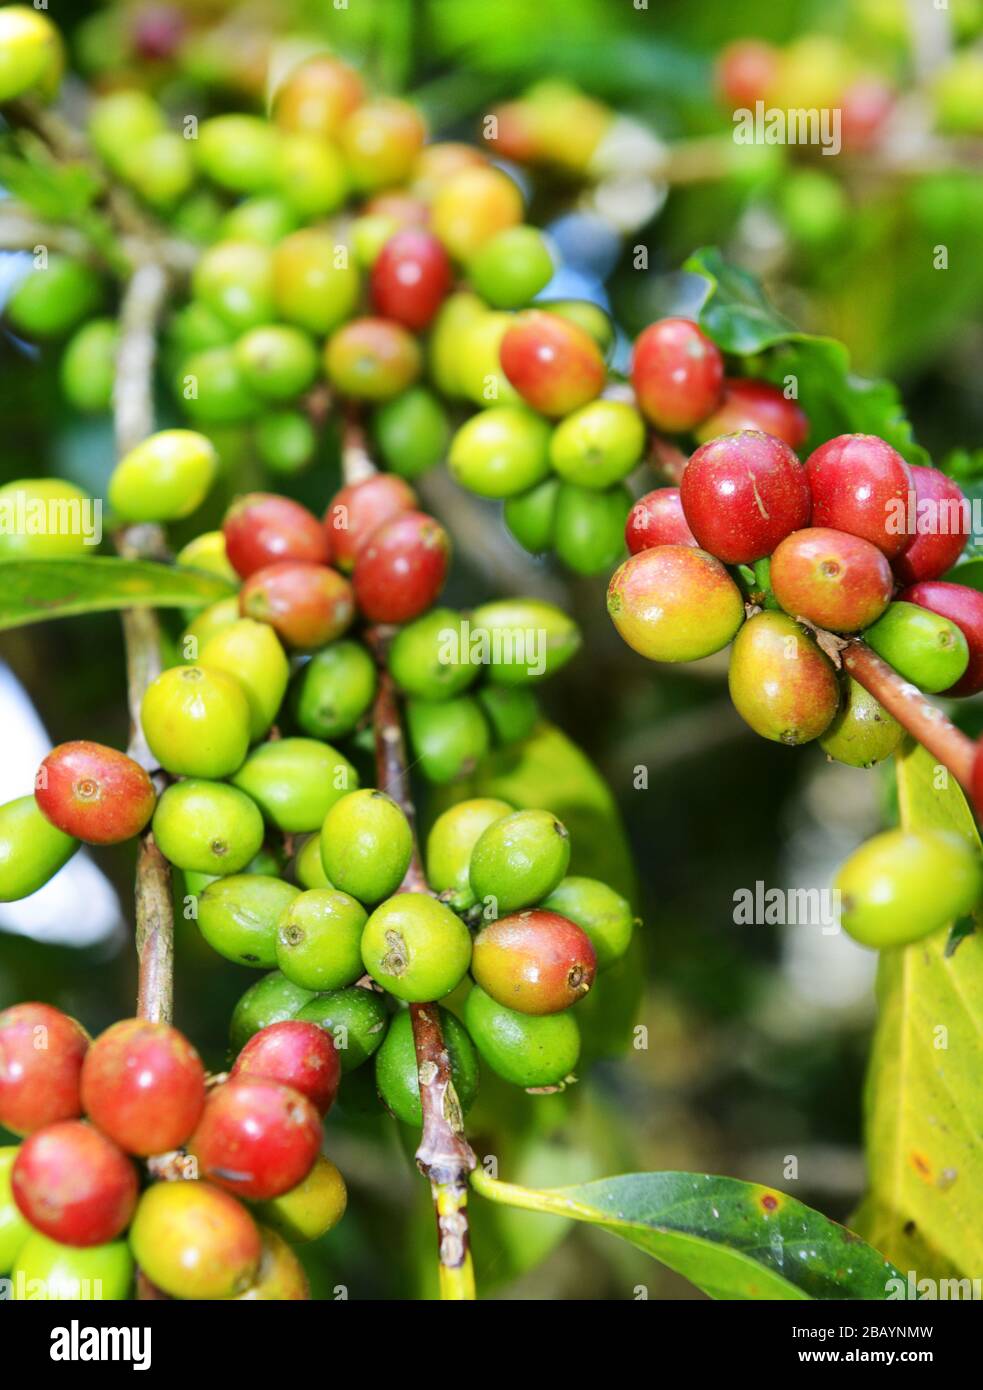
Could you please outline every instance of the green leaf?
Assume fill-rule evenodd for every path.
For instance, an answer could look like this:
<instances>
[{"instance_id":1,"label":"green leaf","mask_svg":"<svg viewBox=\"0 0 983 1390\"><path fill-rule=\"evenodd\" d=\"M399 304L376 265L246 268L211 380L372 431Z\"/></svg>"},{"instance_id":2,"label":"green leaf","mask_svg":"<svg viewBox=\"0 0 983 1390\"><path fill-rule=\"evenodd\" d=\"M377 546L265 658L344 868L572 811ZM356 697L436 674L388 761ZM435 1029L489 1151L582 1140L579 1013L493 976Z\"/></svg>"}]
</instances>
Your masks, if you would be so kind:
<instances>
[{"instance_id":1,"label":"green leaf","mask_svg":"<svg viewBox=\"0 0 983 1390\"><path fill-rule=\"evenodd\" d=\"M716 247L696 251L684 264L684 275L675 282L676 307L664 305L665 313L686 312L692 315L725 353L748 359L766 355L765 359L744 364L747 373L782 385L787 377L796 378L798 399L810 420L809 449L841 433L873 433L887 440L911 463L928 464L928 453L915 442L897 390L889 381L865 379L852 373L848 350L837 340L801 332L772 307L758 282L748 273L726 263Z\"/></svg>"},{"instance_id":2,"label":"green leaf","mask_svg":"<svg viewBox=\"0 0 983 1390\"><path fill-rule=\"evenodd\" d=\"M878 976L879 1018L867 1080L865 1103L870 1190L857 1216L857 1227L903 1270L934 1278L977 1277L983 1266L983 1229L978 1216L983 1179L983 1089L980 1084L980 1036L983 1031L983 931L962 935L953 951L948 927L906 948L882 952ZM940 828L957 831L979 847L974 819L957 784L924 748L912 744L897 757L901 824L911 828Z\"/></svg>"},{"instance_id":3,"label":"green leaf","mask_svg":"<svg viewBox=\"0 0 983 1390\"><path fill-rule=\"evenodd\" d=\"M216 575L155 562L96 556L86 559L19 560L0 563L0 630L83 613L139 607L162 607L201 608L235 593L235 585Z\"/></svg>"},{"instance_id":4,"label":"green leaf","mask_svg":"<svg viewBox=\"0 0 983 1390\"><path fill-rule=\"evenodd\" d=\"M100 181L89 167L81 163L58 164L52 161L41 148L32 146L37 157L26 159L13 152L14 142L8 140L0 150L0 182L10 195L45 217L62 222L74 222L89 209L100 191Z\"/></svg>"},{"instance_id":5,"label":"green leaf","mask_svg":"<svg viewBox=\"0 0 983 1390\"><path fill-rule=\"evenodd\" d=\"M976 556L956 565L942 576L943 581L961 584L977 590L983 590L983 557Z\"/></svg>"},{"instance_id":6,"label":"green leaf","mask_svg":"<svg viewBox=\"0 0 983 1390\"><path fill-rule=\"evenodd\" d=\"M495 1181L479 1168L471 1177L476 1191L490 1200L593 1224L619 1236L684 1276L713 1298L730 1300L885 1299L891 1294L904 1297L905 1288L897 1269L850 1231L780 1191L730 1178L679 1172L633 1173L567 1188L535 1190Z\"/></svg>"}]
</instances>

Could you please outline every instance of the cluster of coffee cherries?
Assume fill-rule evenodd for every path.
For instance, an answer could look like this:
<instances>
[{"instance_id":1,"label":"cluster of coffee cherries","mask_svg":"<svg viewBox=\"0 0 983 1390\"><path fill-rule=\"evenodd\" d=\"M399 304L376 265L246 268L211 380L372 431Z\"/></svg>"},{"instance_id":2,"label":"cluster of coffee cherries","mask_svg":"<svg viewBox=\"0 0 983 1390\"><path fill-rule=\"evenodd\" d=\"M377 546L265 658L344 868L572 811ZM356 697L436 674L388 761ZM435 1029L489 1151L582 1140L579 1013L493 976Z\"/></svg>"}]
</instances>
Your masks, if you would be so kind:
<instances>
[{"instance_id":1,"label":"cluster of coffee cherries","mask_svg":"<svg viewBox=\"0 0 983 1390\"><path fill-rule=\"evenodd\" d=\"M156 1293L179 1299L297 1300L309 1297L307 1278L293 1247L321 1237L341 1219L346 1205L346 1186L336 1167L321 1154L322 1124L338 1093L341 1065L331 1036L311 1023L284 1021L261 1030L243 1047L227 1075L209 1078L193 1045L173 1026L136 1019L121 1020L93 1040L76 1020L46 1004L24 1003L0 1012L0 1124L24 1140L0 1150L0 1273L10 1277L14 1299L131 1298L136 1268Z\"/></svg>"}]
</instances>

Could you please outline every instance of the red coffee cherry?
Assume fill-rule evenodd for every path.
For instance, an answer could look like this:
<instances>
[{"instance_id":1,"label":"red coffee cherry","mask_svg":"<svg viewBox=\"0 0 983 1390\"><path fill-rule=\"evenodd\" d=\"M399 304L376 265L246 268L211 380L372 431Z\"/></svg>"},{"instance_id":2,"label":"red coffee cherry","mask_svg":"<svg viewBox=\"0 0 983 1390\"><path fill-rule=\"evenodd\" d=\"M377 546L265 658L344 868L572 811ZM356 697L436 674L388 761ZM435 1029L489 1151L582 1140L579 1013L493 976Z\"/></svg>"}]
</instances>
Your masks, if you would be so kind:
<instances>
[{"instance_id":1,"label":"red coffee cherry","mask_svg":"<svg viewBox=\"0 0 983 1390\"><path fill-rule=\"evenodd\" d=\"M899 600L917 604L950 620L963 632L969 647L969 663L965 673L957 683L944 692L947 696L964 697L972 695L983 689L983 593L959 584L935 580L925 580L905 589L897 596Z\"/></svg>"},{"instance_id":2,"label":"red coffee cherry","mask_svg":"<svg viewBox=\"0 0 983 1390\"><path fill-rule=\"evenodd\" d=\"M443 586L449 562L450 542L445 530L435 519L421 512L409 511L396 516L376 529L359 552L353 575L356 602L364 617L371 622L404 623L419 615L433 604Z\"/></svg>"},{"instance_id":3,"label":"red coffee cherry","mask_svg":"<svg viewBox=\"0 0 983 1390\"><path fill-rule=\"evenodd\" d=\"M809 432L809 421L795 400L788 400L777 387L757 379L725 379L722 399L718 407L694 432L699 443L703 443L720 436L746 430L757 430L777 438L796 450L804 444Z\"/></svg>"},{"instance_id":4,"label":"red coffee cherry","mask_svg":"<svg viewBox=\"0 0 983 1390\"><path fill-rule=\"evenodd\" d=\"M451 287L452 275L450 260L441 242L430 232L411 228L396 233L385 243L375 261L371 273L371 291L374 305L378 313L415 331L428 327Z\"/></svg>"},{"instance_id":5,"label":"red coffee cherry","mask_svg":"<svg viewBox=\"0 0 983 1390\"><path fill-rule=\"evenodd\" d=\"M908 467L901 455L879 437L862 434L849 434L836 437L816 449L807 460L806 465L813 501L812 520L815 525L847 532L874 543L891 561L905 549L911 538L904 528L908 495L913 483Z\"/></svg>"},{"instance_id":6,"label":"red coffee cherry","mask_svg":"<svg viewBox=\"0 0 983 1390\"><path fill-rule=\"evenodd\" d=\"M183 1034L169 1025L138 1019L124 1019L111 1026L92 1043L82 1069L82 1098L85 1111L95 1125L126 1152L144 1157L178 1148L190 1137L200 1117L205 1101L205 1071L197 1052Z\"/></svg>"},{"instance_id":7,"label":"red coffee cherry","mask_svg":"<svg viewBox=\"0 0 983 1390\"><path fill-rule=\"evenodd\" d=\"M419 503L414 488L396 474L378 473L360 481L344 486L335 496L325 513L324 520L335 562L339 569L349 572L353 569L358 551L367 539L382 523L403 512L414 510Z\"/></svg>"},{"instance_id":8,"label":"red coffee cherry","mask_svg":"<svg viewBox=\"0 0 983 1390\"><path fill-rule=\"evenodd\" d=\"M770 572L771 586L780 605L789 614L835 632L854 632L869 626L883 613L890 601L894 586L890 565L876 546L858 537L825 528L808 528L794 533L781 542L771 557Z\"/></svg>"},{"instance_id":9,"label":"red coffee cherry","mask_svg":"<svg viewBox=\"0 0 983 1390\"><path fill-rule=\"evenodd\" d=\"M774 45L757 39L742 39L728 44L718 56L716 68L716 82L723 101L732 108L753 108L757 100L766 98L775 80L779 68L780 52Z\"/></svg>"},{"instance_id":10,"label":"red coffee cherry","mask_svg":"<svg viewBox=\"0 0 983 1390\"><path fill-rule=\"evenodd\" d=\"M268 1200L292 1189L307 1176L319 1152L322 1133L320 1118L310 1100L291 1088L266 1078L252 1077L227 1081L210 1092L198 1126L187 1148L198 1160L201 1176L239 1197L256 1200Z\"/></svg>"},{"instance_id":11,"label":"red coffee cherry","mask_svg":"<svg viewBox=\"0 0 983 1390\"><path fill-rule=\"evenodd\" d=\"M259 1077L281 1083L307 1097L322 1117L329 1111L337 1095L340 1078L340 1061L332 1037L315 1024L296 1020L288 1020L269 1025L255 1034L241 1051L230 1073L230 1077L248 1079Z\"/></svg>"},{"instance_id":12,"label":"red coffee cherry","mask_svg":"<svg viewBox=\"0 0 983 1390\"><path fill-rule=\"evenodd\" d=\"M889 85L877 77L868 74L860 77L850 84L843 93L840 103L842 112L841 123L843 147L852 151L867 149L877 141L894 106L895 94Z\"/></svg>"},{"instance_id":13,"label":"red coffee cherry","mask_svg":"<svg viewBox=\"0 0 983 1390\"><path fill-rule=\"evenodd\" d=\"M476 983L498 1003L523 1013L540 1015L556 1013L570 1006L590 990L596 971L596 955L589 938L581 927L557 913L539 908L508 915L484 927L473 942L472 970Z\"/></svg>"},{"instance_id":14,"label":"red coffee cherry","mask_svg":"<svg viewBox=\"0 0 983 1390\"><path fill-rule=\"evenodd\" d=\"M59 745L44 759L35 780L35 798L42 813L57 828L78 839L92 844L115 844L136 836L144 829L153 813L156 797L149 774L137 763L121 751L87 740L78 740Z\"/></svg>"},{"instance_id":15,"label":"red coffee cherry","mask_svg":"<svg viewBox=\"0 0 983 1390\"><path fill-rule=\"evenodd\" d=\"M677 544L694 546L698 544L686 521L678 488L666 487L656 489L646 494L635 502L629 514L625 530L626 543L631 555L664 544Z\"/></svg>"},{"instance_id":16,"label":"red coffee cherry","mask_svg":"<svg viewBox=\"0 0 983 1390\"><path fill-rule=\"evenodd\" d=\"M916 525L909 545L892 563L899 583L910 584L937 578L953 566L961 554L969 534L969 518L965 495L953 480L935 468L908 465L914 487L914 516L908 519Z\"/></svg>"},{"instance_id":17,"label":"red coffee cherry","mask_svg":"<svg viewBox=\"0 0 983 1390\"><path fill-rule=\"evenodd\" d=\"M89 1044L87 1032L72 1018L45 1003L21 1003L0 1012L0 1125L20 1135L26 1135L58 1121L73 1119L82 1113L80 1082L83 1059Z\"/></svg>"},{"instance_id":18,"label":"red coffee cherry","mask_svg":"<svg viewBox=\"0 0 983 1390\"><path fill-rule=\"evenodd\" d=\"M526 401L542 414L552 417L564 416L595 398L605 385L606 371L603 357L597 344L583 328L555 314L537 310L532 310L519 315L503 336L500 348L501 367L510 382Z\"/></svg>"},{"instance_id":19,"label":"red coffee cherry","mask_svg":"<svg viewBox=\"0 0 983 1390\"><path fill-rule=\"evenodd\" d=\"M632 359L631 380L639 407L650 422L659 429L674 433L689 431L710 415L720 402L724 376L723 359L715 344L690 319L666 318L650 325L636 339Z\"/></svg>"},{"instance_id":20,"label":"red coffee cherry","mask_svg":"<svg viewBox=\"0 0 983 1390\"><path fill-rule=\"evenodd\" d=\"M744 431L705 443L693 453L683 475L680 491L684 515L699 545L727 564L750 563L769 555L785 536L810 524L810 497L806 471L793 451L780 440L757 431Z\"/></svg>"},{"instance_id":21,"label":"red coffee cherry","mask_svg":"<svg viewBox=\"0 0 983 1390\"><path fill-rule=\"evenodd\" d=\"M228 558L238 574L245 578L260 569L282 560L302 561L317 564L326 564L330 561L329 538L315 516L299 503L276 494L250 493L234 502L226 515L223 528Z\"/></svg>"},{"instance_id":22,"label":"red coffee cherry","mask_svg":"<svg viewBox=\"0 0 983 1390\"><path fill-rule=\"evenodd\" d=\"M354 598L350 583L335 570L327 566L285 560L255 572L247 579L240 592L239 601L242 615L270 625L288 645L301 649L314 649L333 641L350 627L354 614Z\"/></svg>"},{"instance_id":23,"label":"red coffee cherry","mask_svg":"<svg viewBox=\"0 0 983 1390\"><path fill-rule=\"evenodd\" d=\"M33 1227L59 1243L75 1246L99 1245L113 1240L127 1227L136 1205L138 1190L137 1174L133 1164L113 1142L91 1126L75 1119L50 1125L30 1136L21 1146L10 1175L13 1197L20 1211Z\"/></svg>"}]
</instances>

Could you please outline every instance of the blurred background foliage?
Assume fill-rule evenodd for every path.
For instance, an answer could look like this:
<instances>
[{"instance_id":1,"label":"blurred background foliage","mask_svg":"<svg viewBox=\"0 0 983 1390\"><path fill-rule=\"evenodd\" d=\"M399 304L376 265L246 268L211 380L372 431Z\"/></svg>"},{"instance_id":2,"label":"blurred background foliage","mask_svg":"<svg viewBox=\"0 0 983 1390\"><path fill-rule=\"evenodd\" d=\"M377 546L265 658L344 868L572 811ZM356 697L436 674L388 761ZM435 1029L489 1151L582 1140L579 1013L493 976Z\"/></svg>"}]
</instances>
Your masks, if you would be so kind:
<instances>
[{"instance_id":1,"label":"blurred background foliage","mask_svg":"<svg viewBox=\"0 0 983 1390\"><path fill-rule=\"evenodd\" d=\"M470 1126L478 1154L495 1154L502 1178L546 1186L633 1168L716 1171L783 1187L835 1218L847 1218L864 1187L860 1134L861 1083L873 1016L873 958L820 927L735 926L733 899L738 888L827 886L835 863L893 812L883 776L826 763L819 749L790 750L757 740L731 710L720 658L678 671L648 666L619 641L604 612L604 580L577 580L527 561L584 625L584 653L545 689L546 712L593 762L612 796L579 760L486 770L484 787L532 777L523 796L567 796L583 872L600 857L625 879L620 837L626 832L637 873L638 952L609 991L602 1042L632 1044L621 1058L600 1058L586 1081L563 1096L528 1098L487 1077ZM919 13L934 6L897 0L709 0L536 0L261 0L140 3L57 7L78 65L97 88L145 82L177 113L261 103L271 34L328 41L380 85L418 98L438 138L475 138L486 111L544 77L567 80L645 126L660 142L710 154L711 175L655 187L650 220L625 238L606 291L628 335L654 316L661 274L707 243L761 275L774 302L802 327L844 339L858 371L898 379L920 441L937 457L980 440L983 181L972 141L953 159L900 134L889 159L819 156L774 146L739 159L713 85L714 57L729 40L753 35L784 44L830 35L894 85L913 130L926 99ZM348 1217L309 1257L316 1293L385 1298L431 1293L432 1212L410 1158L414 1140L352 1098L329 1123L329 1150L352 1186ZM681 1280L599 1233L476 1203L474 1236L480 1286L496 1297L697 1297ZM0 652L32 700L52 742L82 736L125 745L123 645L115 617L96 616L5 634ZM31 349L4 336L0 344L1 479L55 472L102 496L112 457L110 427L73 416L57 389L58 351ZM69 900L50 945L11 930L0 936L0 1004L43 997L77 1015L93 1033L133 1009L134 962L124 925L80 949ZM179 913L176 1018L216 1070L224 1064L229 1012L253 977L213 954ZM477 547L460 536L448 602L466 605L486 595L519 558L490 508ZM225 442L226 481L195 528L214 523L229 496L263 480L232 437ZM320 509L337 486L337 447L329 436L318 464L287 489ZM582 199L577 182L555 174L535 183L534 206L546 219ZM980 0L949 0L949 43L973 44L983 27ZM128 909L133 863L125 850L93 855ZM4 800L27 789L12 749L6 758ZM153 35L162 54L169 26L182 30L181 61L154 56ZM949 271L933 269L933 248L948 248ZM454 492L441 514L455 534ZM647 248L648 270L637 269L636 247Z\"/></svg>"}]
</instances>

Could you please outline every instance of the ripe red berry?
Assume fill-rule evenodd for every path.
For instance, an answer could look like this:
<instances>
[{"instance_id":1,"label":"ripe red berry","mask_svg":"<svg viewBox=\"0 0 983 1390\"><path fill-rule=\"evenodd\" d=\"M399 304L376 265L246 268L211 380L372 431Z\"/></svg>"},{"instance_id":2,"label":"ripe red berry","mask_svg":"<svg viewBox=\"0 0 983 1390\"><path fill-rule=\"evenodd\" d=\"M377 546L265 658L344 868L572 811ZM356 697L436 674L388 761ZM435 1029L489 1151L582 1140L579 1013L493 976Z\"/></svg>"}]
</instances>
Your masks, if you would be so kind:
<instances>
[{"instance_id":1,"label":"ripe red berry","mask_svg":"<svg viewBox=\"0 0 983 1390\"><path fill-rule=\"evenodd\" d=\"M82 1098L85 1112L98 1128L128 1153L144 1157L181 1147L196 1127L205 1102L205 1071L197 1052L180 1031L166 1024L137 1019L120 1020L99 1036L90 1047L82 1071Z\"/></svg>"},{"instance_id":2,"label":"ripe red berry","mask_svg":"<svg viewBox=\"0 0 983 1390\"><path fill-rule=\"evenodd\" d=\"M137 1174L133 1164L113 1142L91 1126L75 1119L50 1125L30 1136L21 1146L11 1174L12 1193L19 1210L35 1228L57 1242L73 1246L99 1245L115 1239L128 1225L136 1204L138 1192Z\"/></svg>"},{"instance_id":3,"label":"ripe red berry","mask_svg":"<svg viewBox=\"0 0 983 1390\"><path fill-rule=\"evenodd\" d=\"M373 532L358 554L353 577L356 601L363 615L371 622L402 623L416 617L432 605L443 586L449 562L450 542L446 532L433 517L409 510L384 523Z\"/></svg>"},{"instance_id":4,"label":"ripe red berry","mask_svg":"<svg viewBox=\"0 0 983 1390\"><path fill-rule=\"evenodd\" d=\"M240 1053L230 1073L232 1078L249 1078L258 1077L279 1082L306 1096L322 1116L327 1114L337 1095L340 1077L340 1061L332 1037L315 1024L296 1020L287 1020L272 1024L254 1034Z\"/></svg>"},{"instance_id":5,"label":"ripe red berry","mask_svg":"<svg viewBox=\"0 0 983 1390\"><path fill-rule=\"evenodd\" d=\"M519 315L503 336L500 348L501 366L509 381L528 403L543 414L552 417L564 416L595 398L603 388L606 376L604 360L597 344L582 327L555 314L533 310Z\"/></svg>"},{"instance_id":6,"label":"ripe red berry","mask_svg":"<svg viewBox=\"0 0 983 1390\"><path fill-rule=\"evenodd\" d=\"M42 813L56 827L77 839L93 844L115 844L129 839L142 832L153 812L156 798L151 780L146 770L123 752L85 739L60 744L43 760L35 780L35 798Z\"/></svg>"},{"instance_id":7,"label":"ripe red berry","mask_svg":"<svg viewBox=\"0 0 983 1390\"><path fill-rule=\"evenodd\" d=\"M782 440L792 449L799 449L808 437L809 421L795 400L788 399L777 387L763 381L736 378L725 380L722 399L718 407L695 431L698 442L703 443L720 436L744 430L758 430Z\"/></svg>"},{"instance_id":8,"label":"ripe red berry","mask_svg":"<svg viewBox=\"0 0 983 1390\"><path fill-rule=\"evenodd\" d=\"M349 628L354 615L354 599L350 582L329 566L292 561L284 561L255 572L244 583L239 596L240 610L243 616L271 625L288 645L302 649L314 649L333 641Z\"/></svg>"},{"instance_id":9,"label":"ripe red berry","mask_svg":"<svg viewBox=\"0 0 983 1390\"><path fill-rule=\"evenodd\" d=\"M325 565L330 561L329 537L314 515L296 501L275 494L251 493L237 500L226 514L223 529L229 561L244 579L259 569L282 560L293 560Z\"/></svg>"},{"instance_id":10,"label":"ripe red berry","mask_svg":"<svg viewBox=\"0 0 983 1390\"><path fill-rule=\"evenodd\" d=\"M983 689L983 593L963 585L936 580L925 580L906 589L897 596L902 601L917 604L950 620L963 632L969 647L969 662L963 677L944 693L949 696L964 697L972 695Z\"/></svg>"},{"instance_id":11,"label":"ripe red berry","mask_svg":"<svg viewBox=\"0 0 983 1390\"><path fill-rule=\"evenodd\" d=\"M321 1143L321 1122L316 1110L307 1098L291 1088L271 1080L257 1077L229 1080L210 1092L202 1117L188 1147L199 1163L200 1175L239 1197L265 1201L290 1190L303 1180L315 1162Z\"/></svg>"},{"instance_id":12,"label":"ripe red berry","mask_svg":"<svg viewBox=\"0 0 983 1390\"><path fill-rule=\"evenodd\" d=\"M625 530L626 544L631 555L664 544L677 544L694 546L698 544L686 521L678 488L666 487L656 489L646 494L635 502L629 514Z\"/></svg>"},{"instance_id":13,"label":"ripe red berry","mask_svg":"<svg viewBox=\"0 0 983 1390\"><path fill-rule=\"evenodd\" d=\"M22 1136L59 1121L72 1119L81 1115L80 1079L84 1056L89 1045L89 1037L79 1023L57 1009L42 1003L22 1003L0 1012L0 1125Z\"/></svg>"},{"instance_id":14,"label":"ripe red berry","mask_svg":"<svg viewBox=\"0 0 983 1390\"><path fill-rule=\"evenodd\" d=\"M596 973L596 955L590 939L581 927L556 912L533 909L504 917L484 927L475 939L472 960L472 972L478 985L500 1004L523 1013L540 1015L555 1013L567 1008L589 991Z\"/></svg>"},{"instance_id":15,"label":"ripe red berry","mask_svg":"<svg viewBox=\"0 0 983 1390\"><path fill-rule=\"evenodd\" d=\"M371 276L371 291L375 308L380 314L416 331L420 331L429 325L451 287L452 275L450 260L441 242L429 231L410 228L394 234L383 246L373 265Z\"/></svg>"},{"instance_id":16,"label":"ripe red berry","mask_svg":"<svg viewBox=\"0 0 983 1390\"><path fill-rule=\"evenodd\" d=\"M793 451L780 440L757 431L744 431L702 444L692 455L683 474L680 491L684 515L699 545L727 564L750 563L769 555L785 536L810 524L810 497L806 471Z\"/></svg>"},{"instance_id":17,"label":"ripe red berry","mask_svg":"<svg viewBox=\"0 0 983 1390\"><path fill-rule=\"evenodd\" d=\"M893 568L899 582L906 584L937 578L953 566L964 548L970 530L966 497L954 481L935 468L908 465L914 487L914 515L909 517L909 534L914 536L905 550L894 561Z\"/></svg>"},{"instance_id":18,"label":"ripe red berry","mask_svg":"<svg viewBox=\"0 0 983 1390\"><path fill-rule=\"evenodd\" d=\"M722 50L717 61L716 77L718 89L724 102L732 108L753 108L756 101L765 99L775 80L780 62L780 51L772 44L756 39L742 39L731 43Z\"/></svg>"},{"instance_id":19,"label":"ripe red berry","mask_svg":"<svg viewBox=\"0 0 983 1390\"><path fill-rule=\"evenodd\" d=\"M405 480L392 473L377 473L363 480L344 486L334 497L323 518L336 564L345 573L353 569L358 551L371 533L384 522L401 513L415 509L418 503L416 492Z\"/></svg>"},{"instance_id":20,"label":"ripe red berry","mask_svg":"<svg viewBox=\"0 0 983 1390\"><path fill-rule=\"evenodd\" d=\"M631 380L639 407L650 422L660 429L673 433L690 431L710 414L720 403L724 375L723 360L715 344L690 319L666 318L648 326L636 340L632 357Z\"/></svg>"},{"instance_id":21,"label":"ripe red berry","mask_svg":"<svg viewBox=\"0 0 983 1390\"><path fill-rule=\"evenodd\" d=\"M874 543L890 560L898 556L911 540L905 528L907 498L912 485L911 475L903 458L885 441L873 435L849 434L836 437L816 449L807 460L806 465L813 501L812 521L816 525L847 532Z\"/></svg>"},{"instance_id":22,"label":"ripe red berry","mask_svg":"<svg viewBox=\"0 0 983 1390\"><path fill-rule=\"evenodd\" d=\"M891 570L884 555L871 543L848 533L815 527L797 531L782 541L771 557L770 572L771 586L780 605L789 614L835 632L854 632L869 626L883 613L890 601L894 586Z\"/></svg>"}]
</instances>

